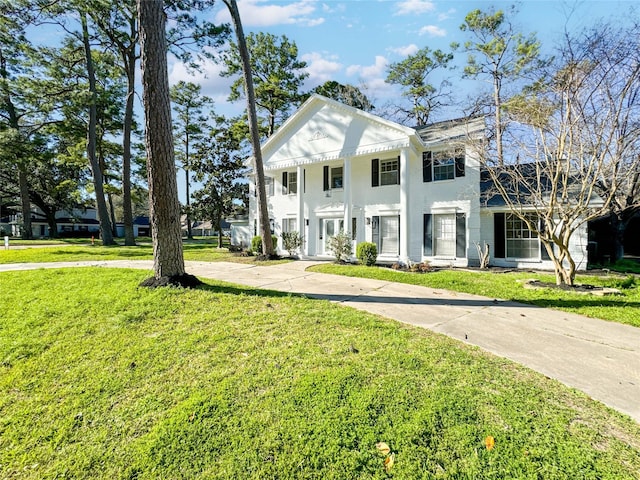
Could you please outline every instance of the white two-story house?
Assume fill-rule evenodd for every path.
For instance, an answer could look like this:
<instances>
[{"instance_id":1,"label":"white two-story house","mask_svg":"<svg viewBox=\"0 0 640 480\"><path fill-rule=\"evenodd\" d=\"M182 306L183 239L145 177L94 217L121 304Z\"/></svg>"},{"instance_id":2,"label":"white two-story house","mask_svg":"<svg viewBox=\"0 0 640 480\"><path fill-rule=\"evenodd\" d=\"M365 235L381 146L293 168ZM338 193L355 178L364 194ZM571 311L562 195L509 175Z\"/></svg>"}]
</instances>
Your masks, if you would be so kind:
<instances>
[{"instance_id":1,"label":"white two-story house","mask_svg":"<svg viewBox=\"0 0 640 480\"><path fill-rule=\"evenodd\" d=\"M378 245L378 262L403 263L427 261L434 265L468 266L479 263L476 244L488 243L499 250L490 252L493 264L552 268L552 264L542 256L539 242L529 237L522 238L522 226L499 206L481 206L480 164L469 140L483 138L485 125L482 117L441 122L421 128L409 128L315 94L301 106L262 147L267 189L269 218L273 232L279 237L284 231L298 231L304 240L302 255L309 257L333 257L326 240L342 230L351 234L355 253L356 244L367 240ZM255 184L250 184L250 225L257 234L257 211ZM583 267L586 267L586 243ZM278 252L283 252L279 239Z\"/></svg>"}]
</instances>

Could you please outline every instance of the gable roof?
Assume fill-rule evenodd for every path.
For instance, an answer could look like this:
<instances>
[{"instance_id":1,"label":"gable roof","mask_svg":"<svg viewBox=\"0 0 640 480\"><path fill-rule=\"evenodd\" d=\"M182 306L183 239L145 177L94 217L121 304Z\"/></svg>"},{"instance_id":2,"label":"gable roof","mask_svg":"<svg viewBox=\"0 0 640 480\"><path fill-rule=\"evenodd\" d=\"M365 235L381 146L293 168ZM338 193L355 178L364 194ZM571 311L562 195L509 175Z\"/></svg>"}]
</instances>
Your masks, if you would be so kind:
<instances>
[{"instance_id":1,"label":"gable roof","mask_svg":"<svg viewBox=\"0 0 640 480\"><path fill-rule=\"evenodd\" d=\"M262 145L263 162L265 169L282 168L317 162L323 162L346 157L354 157L410 147L416 149L424 148L424 144L415 129L401 125L320 95L314 94Z\"/></svg>"}]
</instances>

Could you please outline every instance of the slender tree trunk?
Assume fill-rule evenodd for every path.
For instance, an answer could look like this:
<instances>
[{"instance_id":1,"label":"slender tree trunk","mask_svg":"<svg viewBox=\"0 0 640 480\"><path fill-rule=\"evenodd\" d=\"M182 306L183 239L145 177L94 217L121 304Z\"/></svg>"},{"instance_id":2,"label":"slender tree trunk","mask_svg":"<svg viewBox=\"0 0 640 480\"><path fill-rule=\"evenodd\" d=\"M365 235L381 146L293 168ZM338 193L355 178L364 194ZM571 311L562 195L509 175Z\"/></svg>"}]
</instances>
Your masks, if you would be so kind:
<instances>
[{"instance_id":1,"label":"slender tree trunk","mask_svg":"<svg viewBox=\"0 0 640 480\"><path fill-rule=\"evenodd\" d=\"M243 65L243 72L247 102L247 111L249 122L250 139L253 147L258 209L259 213L259 230L262 240L263 255L270 257L274 255L274 251L270 228L265 183L264 170L261 151L256 110L255 95L253 84L249 53L247 48L236 0L223 0L230 12L236 33L239 51Z\"/></svg>"},{"instance_id":2,"label":"slender tree trunk","mask_svg":"<svg viewBox=\"0 0 640 480\"><path fill-rule=\"evenodd\" d=\"M184 167L185 175L186 206L187 239L193 239L191 220L190 201L190 182L189 159L189 136L187 130L185 140L185 163ZM188 130L188 124L187 127Z\"/></svg>"},{"instance_id":3,"label":"slender tree trunk","mask_svg":"<svg viewBox=\"0 0 640 480\"><path fill-rule=\"evenodd\" d=\"M498 165L503 166L504 165L503 150L503 131L501 109L501 89L500 80L498 77L494 77L494 97L495 119L495 132L496 150Z\"/></svg>"},{"instance_id":4,"label":"slender tree trunk","mask_svg":"<svg viewBox=\"0 0 640 480\"><path fill-rule=\"evenodd\" d=\"M131 191L131 139L134 110L135 82L135 64L136 60L135 47L133 44L126 55L125 66L127 73L127 94L124 119L123 124L123 153L122 176L123 202L124 242L126 246L132 246L136 244L134 233L132 204ZM136 21L133 15L130 21L131 35L133 39L136 29Z\"/></svg>"},{"instance_id":5,"label":"slender tree trunk","mask_svg":"<svg viewBox=\"0 0 640 480\"><path fill-rule=\"evenodd\" d=\"M112 228L112 234L114 238L117 238L117 227L115 213L115 209L113 201L113 197L111 193L108 193L107 196L109 209L110 217Z\"/></svg>"},{"instance_id":6,"label":"slender tree trunk","mask_svg":"<svg viewBox=\"0 0 640 480\"><path fill-rule=\"evenodd\" d=\"M24 165L20 164L18 167L19 185L21 205L21 210L23 222L21 233L21 238L25 240L33 239L33 235L31 219L31 204L29 191L27 174L24 170Z\"/></svg>"},{"instance_id":7,"label":"slender tree trunk","mask_svg":"<svg viewBox=\"0 0 640 480\"><path fill-rule=\"evenodd\" d=\"M218 248L222 248L223 246L223 242L222 221L222 210L219 208L216 213L217 218L218 222Z\"/></svg>"},{"instance_id":8,"label":"slender tree trunk","mask_svg":"<svg viewBox=\"0 0 640 480\"><path fill-rule=\"evenodd\" d=\"M45 215L46 219L49 229L49 238L58 238L59 236L57 228L56 212L51 210L44 210Z\"/></svg>"},{"instance_id":9,"label":"slender tree trunk","mask_svg":"<svg viewBox=\"0 0 640 480\"><path fill-rule=\"evenodd\" d=\"M80 12L86 63L91 99L89 107L89 123L87 133L87 155L92 170L93 178L101 237L103 245L113 245L114 243L107 205L106 204L103 185L103 176L96 153L97 134L96 132L97 118L96 95L96 83L94 67L91 52L88 29L86 12Z\"/></svg>"},{"instance_id":10,"label":"slender tree trunk","mask_svg":"<svg viewBox=\"0 0 640 480\"><path fill-rule=\"evenodd\" d=\"M154 277L141 285L156 286L167 284L177 284L185 286L195 286L200 282L194 277L185 274L180 219L180 208L175 170L167 64L167 50L165 30L165 17L162 0L138 0L140 34L143 98L145 117L145 133L149 191L150 217L154 256Z\"/></svg>"}]
</instances>

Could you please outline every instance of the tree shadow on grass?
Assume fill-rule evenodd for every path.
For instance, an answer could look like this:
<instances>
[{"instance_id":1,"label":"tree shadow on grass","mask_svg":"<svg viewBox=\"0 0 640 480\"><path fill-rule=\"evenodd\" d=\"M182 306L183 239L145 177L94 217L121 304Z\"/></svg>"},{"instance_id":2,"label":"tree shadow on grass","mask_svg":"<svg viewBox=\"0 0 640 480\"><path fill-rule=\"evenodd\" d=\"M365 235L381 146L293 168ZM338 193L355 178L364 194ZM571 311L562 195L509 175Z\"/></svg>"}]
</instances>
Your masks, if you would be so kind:
<instances>
[{"instance_id":1,"label":"tree shadow on grass","mask_svg":"<svg viewBox=\"0 0 640 480\"><path fill-rule=\"evenodd\" d=\"M204 283L197 287L197 289L215 293L222 293L226 294L265 297L273 297L282 298L291 297L308 298L305 295L291 292L286 292L242 286L237 286L230 283L220 283L214 284L208 283ZM205 282L211 282L211 279L204 279Z\"/></svg>"},{"instance_id":2,"label":"tree shadow on grass","mask_svg":"<svg viewBox=\"0 0 640 480\"><path fill-rule=\"evenodd\" d=\"M72 250L51 250L46 253L57 256L78 257L90 255L92 257L98 258L107 256L112 257L116 254L118 257L127 258L151 259L153 254L151 247L141 247L141 251L132 251L131 248L139 248L137 247L123 247L128 250L118 250L119 246L111 246L109 247L100 247L103 248L107 248L110 250L80 250L76 251Z\"/></svg>"}]
</instances>

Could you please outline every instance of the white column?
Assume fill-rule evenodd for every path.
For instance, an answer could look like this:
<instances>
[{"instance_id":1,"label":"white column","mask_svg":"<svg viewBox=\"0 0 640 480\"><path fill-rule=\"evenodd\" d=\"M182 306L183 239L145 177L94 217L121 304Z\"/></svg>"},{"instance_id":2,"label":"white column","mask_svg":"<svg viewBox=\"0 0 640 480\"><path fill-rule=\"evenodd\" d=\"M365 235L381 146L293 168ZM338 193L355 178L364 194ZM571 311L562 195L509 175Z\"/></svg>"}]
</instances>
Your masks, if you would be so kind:
<instances>
[{"instance_id":1,"label":"white column","mask_svg":"<svg viewBox=\"0 0 640 480\"><path fill-rule=\"evenodd\" d=\"M409 233L409 176L409 147L401 148L400 157L400 256L399 261L407 264L409 260L409 246L410 242Z\"/></svg>"},{"instance_id":2,"label":"white column","mask_svg":"<svg viewBox=\"0 0 640 480\"><path fill-rule=\"evenodd\" d=\"M297 221L298 231L300 235L303 240L303 245L301 249L301 254L307 254L307 246L308 242L306 238L306 230L304 214L304 180L303 176L304 174L304 170L301 166L297 166L296 172L297 176L297 199L298 203L297 216Z\"/></svg>"},{"instance_id":3,"label":"white column","mask_svg":"<svg viewBox=\"0 0 640 480\"><path fill-rule=\"evenodd\" d=\"M344 162L343 171L343 183L344 205L344 229L346 233L351 231L352 203L351 196L351 162L350 158L345 158Z\"/></svg>"}]
</instances>

